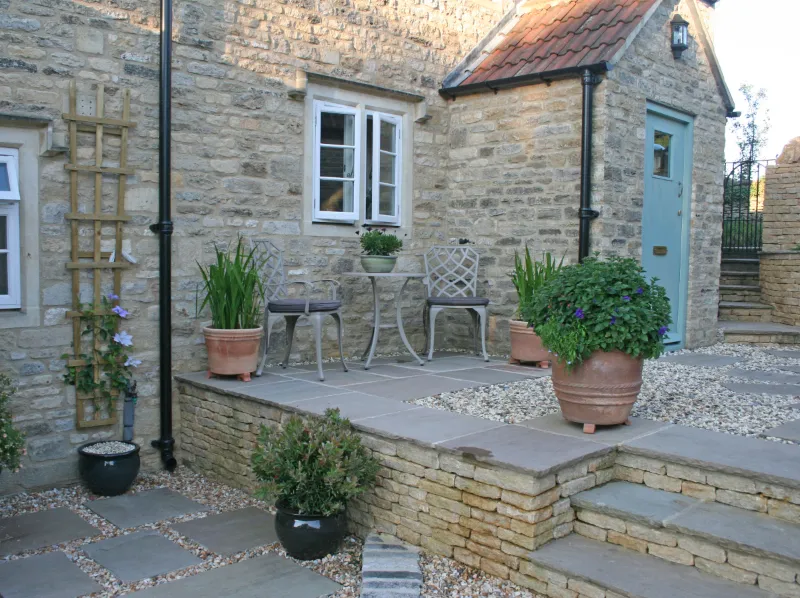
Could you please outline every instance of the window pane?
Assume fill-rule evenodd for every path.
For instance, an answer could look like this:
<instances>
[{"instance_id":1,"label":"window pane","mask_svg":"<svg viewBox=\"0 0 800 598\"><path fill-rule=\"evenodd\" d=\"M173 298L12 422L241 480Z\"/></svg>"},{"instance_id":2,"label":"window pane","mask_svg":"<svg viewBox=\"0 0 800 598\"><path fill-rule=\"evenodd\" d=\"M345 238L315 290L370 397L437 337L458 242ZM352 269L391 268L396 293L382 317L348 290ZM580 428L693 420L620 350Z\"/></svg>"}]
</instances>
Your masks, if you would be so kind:
<instances>
[{"instance_id":1,"label":"window pane","mask_svg":"<svg viewBox=\"0 0 800 598\"><path fill-rule=\"evenodd\" d=\"M353 212L354 186L353 182L347 181L342 181L320 180L320 210L331 212Z\"/></svg>"},{"instance_id":2,"label":"window pane","mask_svg":"<svg viewBox=\"0 0 800 598\"><path fill-rule=\"evenodd\" d=\"M0 163L0 191L11 191L8 170L8 163Z\"/></svg>"},{"instance_id":3,"label":"window pane","mask_svg":"<svg viewBox=\"0 0 800 598\"><path fill-rule=\"evenodd\" d=\"M391 155L382 153L380 156L380 182L384 183L395 184L395 167L396 157Z\"/></svg>"},{"instance_id":4,"label":"window pane","mask_svg":"<svg viewBox=\"0 0 800 598\"><path fill-rule=\"evenodd\" d=\"M670 177L670 155L671 135L659 131L655 131L654 136L654 159L653 174L657 176Z\"/></svg>"},{"instance_id":5,"label":"window pane","mask_svg":"<svg viewBox=\"0 0 800 598\"><path fill-rule=\"evenodd\" d=\"M341 114L321 112L321 141L323 144L342 145L349 145L351 146L355 144L355 116L350 114Z\"/></svg>"},{"instance_id":6,"label":"window pane","mask_svg":"<svg viewBox=\"0 0 800 598\"><path fill-rule=\"evenodd\" d=\"M381 121L380 134L380 149L386 151L395 153L397 151L395 146L396 134L395 135L396 125L392 123L384 121Z\"/></svg>"},{"instance_id":7,"label":"window pane","mask_svg":"<svg viewBox=\"0 0 800 598\"><path fill-rule=\"evenodd\" d=\"M354 176L355 162L355 150L353 149L321 147L320 150L320 175L324 177L351 178Z\"/></svg>"},{"instance_id":8,"label":"window pane","mask_svg":"<svg viewBox=\"0 0 800 598\"><path fill-rule=\"evenodd\" d=\"M396 189L390 186L380 185L380 190L379 213L385 216L395 216L395 197Z\"/></svg>"},{"instance_id":9,"label":"window pane","mask_svg":"<svg viewBox=\"0 0 800 598\"><path fill-rule=\"evenodd\" d=\"M366 128L366 174L364 182L366 193L366 218L372 218L372 182L373 160L373 115L367 115Z\"/></svg>"},{"instance_id":10,"label":"window pane","mask_svg":"<svg viewBox=\"0 0 800 598\"><path fill-rule=\"evenodd\" d=\"M5 214L0 217L0 249L8 249L7 233L8 225L8 218Z\"/></svg>"},{"instance_id":11,"label":"window pane","mask_svg":"<svg viewBox=\"0 0 800 598\"><path fill-rule=\"evenodd\" d=\"M8 272L8 253L0 253L0 295L9 295Z\"/></svg>"}]
</instances>

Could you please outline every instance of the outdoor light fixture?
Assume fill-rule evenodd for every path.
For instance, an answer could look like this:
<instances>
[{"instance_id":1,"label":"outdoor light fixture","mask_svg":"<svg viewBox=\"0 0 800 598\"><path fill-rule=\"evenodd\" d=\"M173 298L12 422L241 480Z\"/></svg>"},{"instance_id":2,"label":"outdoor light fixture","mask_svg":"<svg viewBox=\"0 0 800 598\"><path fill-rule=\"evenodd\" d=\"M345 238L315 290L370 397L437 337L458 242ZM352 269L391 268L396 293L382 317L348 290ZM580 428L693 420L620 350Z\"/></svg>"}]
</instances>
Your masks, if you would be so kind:
<instances>
[{"instance_id":1,"label":"outdoor light fixture","mask_svg":"<svg viewBox=\"0 0 800 598\"><path fill-rule=\"evenodd\" d=\"M671 46L674 59L679 59L684 51L688 48L688 22L677 13L671 22Z\"/></svg>"}]
</instances>

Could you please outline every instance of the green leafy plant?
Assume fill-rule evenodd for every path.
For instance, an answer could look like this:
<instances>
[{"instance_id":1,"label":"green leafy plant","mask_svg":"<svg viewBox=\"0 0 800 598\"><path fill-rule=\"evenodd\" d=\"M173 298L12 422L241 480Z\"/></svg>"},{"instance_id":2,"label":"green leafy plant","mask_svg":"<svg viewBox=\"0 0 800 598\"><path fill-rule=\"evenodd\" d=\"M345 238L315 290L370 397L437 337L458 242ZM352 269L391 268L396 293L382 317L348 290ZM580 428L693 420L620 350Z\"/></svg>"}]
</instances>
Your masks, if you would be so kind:
<instances>
[{"instance_id":1,"label":"green leafy plant","mask_svg":"<svg viewBox=\"0 0 800 598\"><path fill-rule=\"evenodd\" d=\"M360 242L364 255L379 256L389 256L401 250L403 246L403 241L391 233L387 233L384 229L375 229L367 228L367 231L360 234Z\"/></svg>"},{"instance_id":2,"label":"green leafy plant","mask_svg":"<svg viewBox=\"0 0 800 598\"><path fill-rule=\"evenodd\" d=\"M248 251L244 246L241 236L236 245L224 251L215 245L216 263L205 267L198 263L203 280L204 297L200 306L198 312L208 305L212 315L212 327L218 329L251 329L260 327L263 316L263 287L260 275L261 264L257 257L255 248Z\"/></svg>"},{"instance_id":3,"label":"green leafy plant","mask_svg":"<svg viewBox=\"0 0 800 598\"><path fill-rule=\"evenodd\" d=\"M534 327L544 346L569 367L579 364L593 352L620 350L634 357L656 358L664 351L663 339L671 322L669 301L664 288L654 279L648 282L639 263L631 258L612 258L602 261L595 257L587 259L581 264L565 266L544 284L523 308L524 319Z\"/></svg>"},{"instance_id":4,"label":"green leafy plant","mask_svg":"<svg viewBox=\"0 0 800 598\"><path fill-rule=\"evenodd\" d=\"M338 409L328 409L323 417L304 421L295 415L280 429L273 429L262 425L257 446L252 456L253 471L261 484L256 494L265 500L276 501L284 507L298 514L331 516L343 511L349 499L359 496L374 484L379 464L362 444L359 436L353 432L350 421L341 417Z\"/></svg>"},{"instance_id":5,"label":"green leafy plant","mask_svg":"<svg viewBox=\"0 0 800 598\"><path fill-rule=\"evenodd\" d=\"M22 455L27 454L24 447L25 441L23 433L16 429L12 423L12 415L10 407L10 400L15 390L9 377L4 374L0 374L0 465L15 472L21 468L20 462Z\"/></svg>"},{"instance_id":6,"label":"green leafy plant","mask_svg":"<svg viewBox=\"0 0 800 598\"><path fill-rule=\"evenodd\" d=\"M133 378L132 369L140 365L141 361L130 357L128 352L133 346L133 338L126 330L118 331L120 320L128 319L128 311L119 305L114 304L120 300L116 294L102 297L100 307L93 304L80 305L80 320L85 323L81 337L89 337L90 352L80 352L77 357L90 365L74 366L67 366L63 379L68 384L76 386L77 391L92 398L95 409L100 407L98 400L105 400L107 408L111 411L115 400L131 386ZM100 375L95 377L93 364L97 364L100 370ZM70 354L64 354L61 359L70 359Z\"/></svg>"},{"instance_id":7,"label":"green leafy plant","mask_svg":"<svg viewBox=\"0 0 800 598\"><path fill-rule=\"evenodd\" d=\"M557 263L548 251L544 253L541 261L532 259L529 249L526 244L524 259L515 251L515 259L514 270L510 277L517 291L519 304L516 314L520 315L524 306L543 285L563 267L564 255Z\"/></svg>"}]
</instances>

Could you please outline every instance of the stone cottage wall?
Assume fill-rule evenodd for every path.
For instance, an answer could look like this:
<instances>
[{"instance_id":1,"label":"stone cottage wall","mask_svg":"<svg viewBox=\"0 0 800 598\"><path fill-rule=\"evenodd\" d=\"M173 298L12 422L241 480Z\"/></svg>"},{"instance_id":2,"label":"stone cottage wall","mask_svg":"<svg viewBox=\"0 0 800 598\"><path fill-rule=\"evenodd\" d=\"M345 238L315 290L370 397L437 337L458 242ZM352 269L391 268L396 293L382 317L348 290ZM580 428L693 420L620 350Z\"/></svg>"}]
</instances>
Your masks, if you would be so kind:
<instances>
[{"instance_id":1,"label":"stone cottage wall","mask_svg":"<svg viewBox=\"0 0 800 598\"><path fill-rule=\"evenodd\" d=\"M431 120L414 126L414 230L403 258L406 266L432 242L445 242L447 108L437 91L444 76L502 16L508 2L445 0L436 3L360 1L352 3L252 1L254 2L175 1L173 96L173 327L173 356L175 371L201 370L206 360L198 322L195 318L196 261L209 262L214 243L233 241L238 234L269 236L286 249L288 268L296 278L331 276L355 268L356 238L300 237L302 214L303 102L287 99L297 67L425 96ZM129 178L127 209L134 219L125 226L124 247L138 259L138 265L123 276L123 304L132 313L125 327L134 337L137 357L144 362L137 372L140 393L136 431L147 468L158 458L147 442L158 434L157 358L158 241L147 226L156 220L157 198L158 39L159 5L158 1L81 3L68 0L0 0L0 114L51 118L55 144L64 146L68 83L77 81L79 100L94 98L97 83L105 84L108 114L118 116L123 88L131 88L133 129L129 141L129 163L138 173ZM119 435L120 429L75 430L74 393L61 382L64 363L59 356L70 351L71 330L65 319L72 289L64 265L69 248L66 155L60 153L40 157L40 233L42 326L0 330L0 367L20 382L14 405L17 422L27 433L29 453L20 476L1 478L5 490L69 481L75 478L75 446L85 441ZM345 291L347 353L355 354L366 342L370 299L366 286L348 285ZM80 135L79 160L92 160L92 137ZM419 313L409 323L410 337L421 345ZM92 179L80 178L83 207L92 194ZM103 181L107 206L116 198L116 181ZM400 345L395 333L385 331L383 350ZM295 348L309 350L307 330L302 329ZM326 353L335 347L333 326L326 333ZM274 347L280 347L285 339L278 333Z\"/></svg>"}]
</instances>

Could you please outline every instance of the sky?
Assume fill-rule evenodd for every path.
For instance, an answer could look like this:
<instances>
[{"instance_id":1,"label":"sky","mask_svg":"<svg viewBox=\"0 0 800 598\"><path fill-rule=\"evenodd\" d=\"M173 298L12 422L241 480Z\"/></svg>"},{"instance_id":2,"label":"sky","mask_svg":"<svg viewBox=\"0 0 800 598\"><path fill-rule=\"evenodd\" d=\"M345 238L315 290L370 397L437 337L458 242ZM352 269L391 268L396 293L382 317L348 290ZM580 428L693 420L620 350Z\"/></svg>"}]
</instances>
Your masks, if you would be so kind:
<instances>
[{"instance_id":1,"label":"sky","mask_svg":"<svg viewBox=\"0 0 800 598\"><path fill-rule=\"evenodd\" d=\"M727 83L733 94L738 110L745 108L744 100L738 89L742 84L749 83L756 89L763 88L768 95L763 105L769 110L770 127L767 144L760 158L775 158L790 139L800 136L800 77L798 73L800 54L798 23L800 23L800 0L721 0L716 5L714 23L714 45ZM729 127L726 142L726 160L735 160L739 154Z\"/></svg>"}]
</instances>

